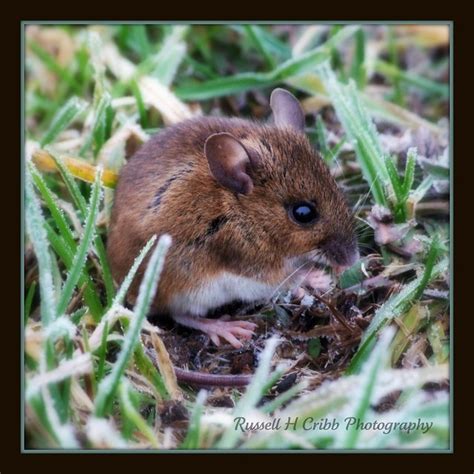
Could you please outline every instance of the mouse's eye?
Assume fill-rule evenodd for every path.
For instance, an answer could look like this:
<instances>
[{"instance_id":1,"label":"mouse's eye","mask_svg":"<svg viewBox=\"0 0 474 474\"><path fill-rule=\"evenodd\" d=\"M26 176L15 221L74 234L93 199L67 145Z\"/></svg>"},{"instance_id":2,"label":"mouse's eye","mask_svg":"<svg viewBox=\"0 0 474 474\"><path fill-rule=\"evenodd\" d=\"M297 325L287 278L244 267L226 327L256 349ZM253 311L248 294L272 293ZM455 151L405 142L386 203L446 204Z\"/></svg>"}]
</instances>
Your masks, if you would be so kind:
<instances>
[{"instance_id":1,"label":"mouse's eye","mask_svg":"<svg viewBox=\"0 0 474 474\"><path fill-rule=\"evenodd\" d=\"M289 215L292 220L296 223L302 225L308 225L314 223L318 219L319 215L313 203L307 202L298 202L298 203L291 205L289 209Z\"/></svg>"}]
</instances>

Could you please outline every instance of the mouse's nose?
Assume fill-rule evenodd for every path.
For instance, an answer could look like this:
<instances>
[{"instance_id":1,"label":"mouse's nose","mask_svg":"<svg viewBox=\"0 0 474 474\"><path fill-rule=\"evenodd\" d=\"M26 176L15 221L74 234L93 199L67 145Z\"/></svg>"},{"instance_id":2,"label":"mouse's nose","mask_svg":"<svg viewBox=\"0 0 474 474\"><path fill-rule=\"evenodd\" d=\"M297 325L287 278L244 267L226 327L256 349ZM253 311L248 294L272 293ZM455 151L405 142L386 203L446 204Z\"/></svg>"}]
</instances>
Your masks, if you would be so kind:
<instances>
[{"instance_id":1,"label":"mouse's nose","mask_svg":"<svg viewBox=\"0 0 474 474\"><path fill-rule=\"evenodd\" d=\"M353 265L359 260L360 256L357 244L357 241L349 241L345 238L341 238L337 236L333 236L325 241L321 247L334 268L340 272Z\"/></svg>"}]
</instances>

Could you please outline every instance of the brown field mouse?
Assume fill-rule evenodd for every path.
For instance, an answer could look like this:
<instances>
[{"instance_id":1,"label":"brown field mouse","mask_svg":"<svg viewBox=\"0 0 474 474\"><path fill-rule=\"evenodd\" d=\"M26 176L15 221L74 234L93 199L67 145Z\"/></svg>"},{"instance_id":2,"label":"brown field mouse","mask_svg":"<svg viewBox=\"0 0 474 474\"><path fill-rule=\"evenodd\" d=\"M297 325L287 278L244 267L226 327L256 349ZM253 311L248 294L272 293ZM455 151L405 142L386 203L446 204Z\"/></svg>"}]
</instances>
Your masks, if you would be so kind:
<instances>
[{"instance_id":1,"label":"brown field mouse","mask_svg":"<svg viewBox=\"0 0 474 474\"><path fill-rule=\"evenodd\" d=\"M170 234L173 243L168 253L152 308L156 313L167 313L180 324L204 331L217 346L223 338L237 348L241 346L241 340L252 337L255 324L248 322L204 318L209 311L236 300L247 302L268 299L284 283L290 285L299 268L322 254L332 266L345 267L352 265L358 258L357 240L354 231L354 218L327 166L310 144L304 133L304 114L297 99L285 89L275 89L271 96L270 105L273 112L273 124L266 124L235 118L200 117L184 121L157 133L128 161L121 171L115 195L107 246L113 276L117 282L121 282L145 243L154 235ZM129 292L128 300L134 302L143 271L142 267Z\"/></svg>"}]
</instances>

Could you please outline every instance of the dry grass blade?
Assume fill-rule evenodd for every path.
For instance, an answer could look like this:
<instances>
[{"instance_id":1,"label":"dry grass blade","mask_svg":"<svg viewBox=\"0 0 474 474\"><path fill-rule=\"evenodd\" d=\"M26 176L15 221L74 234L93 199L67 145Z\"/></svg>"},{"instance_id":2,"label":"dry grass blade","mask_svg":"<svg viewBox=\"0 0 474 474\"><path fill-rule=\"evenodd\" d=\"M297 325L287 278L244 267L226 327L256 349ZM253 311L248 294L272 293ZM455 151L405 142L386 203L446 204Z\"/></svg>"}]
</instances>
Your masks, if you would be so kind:
<instances>
[{"instance_id":1,"label":"dry grass blade","mask_svg":"<svg viewBox=\"0 0 474 474\"><path fill-rule=\"evenodd\" d=\"M172 398L178 400L184 398L178 386L175 371L167 350L160 337L156 334L152 332L151 337L152 344L155 352L156 360L160 373L164 380L167 389Z\"/></svg>"},{"instance_id":2,"label":"dry grass blade","mask_svg":"<svg viewBox=\"0 0 474 474\"><path fill-rule=\"evenodd\" d=\"M66 167L74 177L89 183L93 183L97 172L97 167L77 158L66 156L62 158ZM36 150L32 156L32 160L39 169L44 172L59 172L59 171L51 155L45 150ZM104 169L102 172L101 181L102 185L109 188L115 188L118 180L118 174L110 170Z\"/></svg>"}]
</instances>

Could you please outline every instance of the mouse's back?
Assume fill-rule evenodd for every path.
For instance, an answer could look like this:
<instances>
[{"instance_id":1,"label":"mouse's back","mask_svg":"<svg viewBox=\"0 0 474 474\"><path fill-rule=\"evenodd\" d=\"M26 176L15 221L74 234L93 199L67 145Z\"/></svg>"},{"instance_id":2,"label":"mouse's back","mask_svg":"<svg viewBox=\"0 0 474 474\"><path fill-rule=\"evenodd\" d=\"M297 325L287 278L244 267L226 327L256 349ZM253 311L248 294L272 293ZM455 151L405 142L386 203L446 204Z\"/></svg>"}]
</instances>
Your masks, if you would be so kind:
<instances>
[{"instance_id":1,"label":"mouse's back","mask_svg":"<svg viewBox=\"0 0 474 474\"><path fill-rule=\"evenodd\" d=\"M108 254L114 278L119 282L123 279L134 260L149 238L155 233L159 235L165 232L185 236L188 230L191 234L198 232L199 225L191 219L189 227L178 224L183 219L182 202L189 202L189 209L194 208L193 215L205 225L206 220L212 218L205 215L210 205L204 205L202 211L195 213L196 199L195 185L198 184L200 189L206 189L208 202L219 202L218 198L213 199L212 195L218 186L209 171L209 167L204 151L206 140L215 133L228 132L242 140L254 134L262 126L255 122L234 118L200 117L184 121L160 131L149 139L128 161L121 170L115 193L108 238ZM172 229L173 225L180 225L180 229Z\"/></svg>"}]
</instances>

